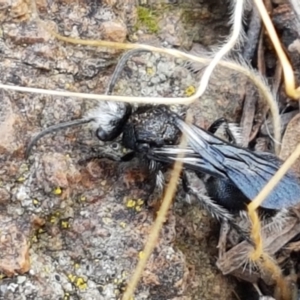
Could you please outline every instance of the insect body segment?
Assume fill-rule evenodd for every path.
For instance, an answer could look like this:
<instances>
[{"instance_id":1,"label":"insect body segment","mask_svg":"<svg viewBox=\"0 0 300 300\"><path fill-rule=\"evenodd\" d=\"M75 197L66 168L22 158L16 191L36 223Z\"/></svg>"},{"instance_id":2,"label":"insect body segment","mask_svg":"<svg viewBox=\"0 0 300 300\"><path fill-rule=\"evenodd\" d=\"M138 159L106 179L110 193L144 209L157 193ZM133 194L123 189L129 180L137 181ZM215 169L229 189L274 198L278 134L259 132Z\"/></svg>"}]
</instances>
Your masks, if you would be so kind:
<instances>
[{"instance_id":1,"label":"insect body segment","mask_svg":"<svg viewBox=\"0 0 300 300\"><path fill-rule=\"evenodd\" d=\"M159 161L170 162L177 160L181 160L184 164L185 168L210 174L223 181L217 182L213 181L207 184L213 184L209 190L220 201L227 206L231 207L241 203L245 205L253 199L267 183L280 167L282 162L275 156L269 153L260 152L254 152L229 143L222 140L202 129L194 125L188 125L180 118L172 113L171 119L181 132L187 136L189 147L182 149L166 146L159 148L151 149L151 158ZM277 210L293 206L300 202L300 186L297 178L290 170L282 179L262 204L262 208ZM185 158L177 158L178 152L185 153ZM227 202L226 197L228 197L229 202Z\"/></svg>"},{"instance_id":2,"label":"insect body segment","mask_svg":"<svg viewBox=\"0 0 300 300\"><path fill-rule=\"evenodd\" d=\"M37 140L47 134L60 129L87 123L91 123L95 130L96 136L103 141L110 141L122 134L122 146L132 150L120 160L127 161L136 157L149 168L149 176L154 178L159 191L163 191L164 179L163 172L170 164L177 160L181 160L185 168L182 172L182 178L183 186L187 194L193 195L203 207L209 211L211 215L218 219L227 221L234 225L233 211L245 210L246 206L260 191L281 166L281 161L273 154L253 152L241 147L242 140L237 127L227 123L221 119L212 124L209 132L194 125L185 123L181 117L185 112L185 108L179 107L168 108L164 106L145 106L135 107L122 102L100 101L98 107L84 118L52 126L41 132L29 143L26 153L27 157ZM290 170L262 204L261 207L266 210L279 210L293 206L300 202L300 185L295 175ZM123 69L129 56L142 51L138 49L124 54L118 64L108 86L106 93L111 93L118 77ZM191 183L191 177L204 179L208 196L203 195ZM188 146L182 149L177 145L181 133L185 134L188 140ZM216 136L218 129L222 127L226 141ZM174 109L181 111L180 116L174 113ZM184 154L183 158L177 158L178 154Z\"/></svg>"},{"instance_id":3,"label":"insect body segment","mask_svg":"<svg viewBox=\"0 0 300 300\"><path fill-rule=\"evenodd\" d=\"M123 135L122 142L124 146L134 151L145 152L147 148L156 147L160 147L166 145L172 145L176 144L180 133L179 129L172 125L169 121L169 117L165 113L161 111L160 107L152 107L140 113L138 111L132 115L124 127L123 131Z\"/></svg>"}]
</instances>

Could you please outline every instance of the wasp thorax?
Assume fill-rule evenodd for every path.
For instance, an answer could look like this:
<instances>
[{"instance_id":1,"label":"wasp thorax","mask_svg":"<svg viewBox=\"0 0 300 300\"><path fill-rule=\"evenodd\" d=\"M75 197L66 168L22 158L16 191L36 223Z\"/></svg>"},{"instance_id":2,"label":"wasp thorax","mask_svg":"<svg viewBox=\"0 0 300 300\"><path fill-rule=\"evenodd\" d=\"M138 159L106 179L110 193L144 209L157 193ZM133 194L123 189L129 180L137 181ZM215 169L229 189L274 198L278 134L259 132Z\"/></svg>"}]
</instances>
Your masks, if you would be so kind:
<instances>
[{"instance_id":1,"label":"wasp thorax","mask_svg":"<svg viewBox=\"0 0 300 300\"><path fill-rule=\"evenodd\" d=\"M170 121L168 114L167 114L158 108L151 108L145 112L137 114L133 114L129 119L124 129L123 134L123 142L124 146L135 151L139 151L141 143L145 147L146 145L160 147L166 145L173 145L177 143L179 136L179 131Z\"/></svg>"}]
</instances>

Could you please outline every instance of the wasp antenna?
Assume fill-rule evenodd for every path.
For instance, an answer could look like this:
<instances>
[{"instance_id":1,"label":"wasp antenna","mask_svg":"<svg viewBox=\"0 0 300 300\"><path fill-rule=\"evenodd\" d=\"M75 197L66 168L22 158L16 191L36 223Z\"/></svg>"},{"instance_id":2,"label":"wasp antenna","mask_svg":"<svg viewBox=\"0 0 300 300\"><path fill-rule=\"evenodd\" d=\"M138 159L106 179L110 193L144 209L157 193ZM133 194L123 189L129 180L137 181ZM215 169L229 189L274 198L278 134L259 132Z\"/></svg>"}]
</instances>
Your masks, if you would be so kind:
<instances>
[{"instance_id":1,"label":"wasp antenna","mask_svg":"<svg viewBox=\"0 0 300 300\"><path fill-rule=\"evenodd\" d=\"M124 69L127 62L131 57L136 55L136 54L148 52L152 53L152 51L151 50L143 49L132 49L132 50L125 52L122 56L118 62L113 74L111 78L105 93L106 94L110 96L120 75Z\"/></svg>"},{"instance_id":2,"label":"wasp antenna","mask_svg":"<svg viewBox=\"0 0 300 300\"><path fill-rule=\"evenodd\" d=\"M91 119L80 119L66 122L54 125L47 128L36 135L29 143L26 149L25 156L25 157L27 160L29 156L33 146L37 143L38 140L47 134L57 131L61 129L69 128L70 127L77 126L88 123L94 120L95 119L89 118Z\"/></svg>"}]
</instances>

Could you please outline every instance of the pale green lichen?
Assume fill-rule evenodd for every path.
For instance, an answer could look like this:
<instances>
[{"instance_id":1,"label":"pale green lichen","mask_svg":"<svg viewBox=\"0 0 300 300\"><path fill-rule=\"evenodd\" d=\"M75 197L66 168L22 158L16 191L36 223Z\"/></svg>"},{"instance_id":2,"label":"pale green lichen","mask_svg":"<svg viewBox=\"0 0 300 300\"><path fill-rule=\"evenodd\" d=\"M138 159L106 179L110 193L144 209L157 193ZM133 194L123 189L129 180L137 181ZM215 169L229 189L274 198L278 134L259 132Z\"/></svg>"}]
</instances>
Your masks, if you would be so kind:
<instances>
[{"instance_id":1,"label":"pale green lichen","mask_svg":"<svg viewBox=\"0 0 300 300\"><path fill-rule=\"evenodd\" d=\"M137 30L144 26L151 33L157 33L159 29L158 22L157 14L152 10L148 8L139 6L137 8L137 22L135 26Z\"/></svg>"}]
</instances>

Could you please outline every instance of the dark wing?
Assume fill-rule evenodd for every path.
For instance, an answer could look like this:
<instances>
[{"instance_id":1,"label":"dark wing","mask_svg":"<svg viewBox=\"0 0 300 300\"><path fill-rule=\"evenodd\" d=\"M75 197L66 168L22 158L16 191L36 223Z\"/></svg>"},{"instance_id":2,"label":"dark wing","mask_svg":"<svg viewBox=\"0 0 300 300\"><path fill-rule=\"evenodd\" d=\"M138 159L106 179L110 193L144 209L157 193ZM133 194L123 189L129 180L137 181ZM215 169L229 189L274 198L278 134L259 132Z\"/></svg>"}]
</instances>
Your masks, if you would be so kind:
<instances>
[{"instance_id":1,"label":"dark wing","mask_svg":"<svg viewBox=\"0 0 300 300\"><path fill-rule=\"evenodd\" d=\"M188 125L178 117L173 116L173 120L176 125L188 139L188 143L189 147L185 149L179 149L165 146L161 148L151 150L152 158L160 161L169 162L177 160L176 153L182 152L186 155L182 160L186 168L201 172L208 173L216 177L229 179L248 199L253 200L276 172L281 165L281 161L273 155L266 153L260 153L252 152L246 149L238 147L221 140L202 129L194 125ZM296 176L290 170L281 180L263 203L261 207L272 209L279 209L289 207L300 203L300 185Z\"/></svg>"},{"instance_id":2,"label":"dark wing","mask_svg":"<svg viewBox=\"0 0 300 300\"><path fill-rule=\"evenodd\" d=\"M193 170L197 172L203 172L211 175L215 177L223 178L227 178L226 174L216 168L197 154L192 148L188 147L183 149L176 146L166 146L159 148L149 148L147 156L151 159L166 163L172 163L176 161L182 161L185 167L189 169ZM180 154L185 156L182 158L176 157Z\"/></svg>"}]
</instances>

